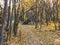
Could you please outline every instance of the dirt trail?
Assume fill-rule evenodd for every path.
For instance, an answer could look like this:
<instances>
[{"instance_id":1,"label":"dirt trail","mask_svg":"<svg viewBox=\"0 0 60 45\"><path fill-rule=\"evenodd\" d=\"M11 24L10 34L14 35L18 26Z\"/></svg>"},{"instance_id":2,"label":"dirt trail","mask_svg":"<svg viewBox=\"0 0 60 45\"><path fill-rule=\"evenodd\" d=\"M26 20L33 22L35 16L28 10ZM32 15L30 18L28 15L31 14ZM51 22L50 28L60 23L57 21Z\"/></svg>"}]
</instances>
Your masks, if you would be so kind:
<instances>
[{"instance_id":1,"label":"dirt trail","mask_svg":"<svg viewBox=\"0 0 60 45\"><path fill-rule=\"evenodd\" d=\"M18 33L16 37L13 37L11 43L10 41L10 45L54 45L54 42L56 38L57 40L60 36L56 33L58 32L46 31L42 31L34 29L34 26L32 25L20 25L18 26L19 30L18 28Z\"/></svg>"}]
</instances>

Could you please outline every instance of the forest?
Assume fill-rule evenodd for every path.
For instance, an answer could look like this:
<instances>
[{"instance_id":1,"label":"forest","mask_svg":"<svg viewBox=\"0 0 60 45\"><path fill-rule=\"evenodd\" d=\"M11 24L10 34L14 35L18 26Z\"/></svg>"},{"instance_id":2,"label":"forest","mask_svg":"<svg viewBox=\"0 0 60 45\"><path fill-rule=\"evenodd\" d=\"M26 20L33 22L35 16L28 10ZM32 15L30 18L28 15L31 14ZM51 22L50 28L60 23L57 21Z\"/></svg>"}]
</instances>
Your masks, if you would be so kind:
<instances>
[{"instance_id":1,"label":"forest","mask_svg":"<svg viewBox=\"0 0 60 45\"><path fill-rule=\"evenodd\" d=\"M45 35L46 34L44 33L49 34L53 33L53 34L57 32L58 34L59 35L60 35L59 31L60 33L60 0L3 0L3 2L0 2L0 45L10 45L10 42L12 40L11 37L16 38L17 36L17 34L21 42L22 39L21 38L23 38L23 34L22 33L26 34L24 33L26 33L30 34L32 31L32 36L33 34L33 33L37 35L39 35L41 33L40 37L39 37L40 39L41 35ZM49 42L46 42L46 44L42 44L41 43L39 44L35 44L38 45L53 45L55 44L49 44ZM18 45L32 45L32 43L30 44L21 44L21 43ZM35 33L36 32L37 32L38 30L39 34ZM58 45L59 44L57 44L54 45ZM37 36L36 39L38 38ZM11 45L15 45L13 44L12 44ZM21 28L22 26L22 30ZM27 31L28 29L29 31ZM30 33L28 32L30 31ZM46 35L48 36L50 35ZM47 38L49 37L45 37ZM33 45L35 45L34 43ZM34 29L31 29L32 28ZM22 37L21 36L22 34Z\"/></svg>"}]
</instances>

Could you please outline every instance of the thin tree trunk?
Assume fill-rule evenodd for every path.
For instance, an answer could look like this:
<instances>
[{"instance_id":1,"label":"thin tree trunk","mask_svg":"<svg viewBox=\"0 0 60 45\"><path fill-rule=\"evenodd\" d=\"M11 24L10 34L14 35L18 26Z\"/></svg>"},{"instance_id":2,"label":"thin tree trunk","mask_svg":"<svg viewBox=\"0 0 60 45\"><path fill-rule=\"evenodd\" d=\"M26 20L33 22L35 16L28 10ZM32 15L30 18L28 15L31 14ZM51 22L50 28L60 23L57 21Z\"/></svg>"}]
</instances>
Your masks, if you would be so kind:
<instances>
[{"instance_id":1,"label":"thin tree trunk","mask_svg":"<svg viewBox=\"0 0 60 45\"><path fill-rule=\"evenodd\" d=\"M3 37L6 24L6 19L7 13L6 15L7 11L7 4L8 0L4 0L4 7L3 18L4 18L3 23L1 35L1 44L0 45L3 45L4 41L4 37Z\"/></svg>"}]
</instances>

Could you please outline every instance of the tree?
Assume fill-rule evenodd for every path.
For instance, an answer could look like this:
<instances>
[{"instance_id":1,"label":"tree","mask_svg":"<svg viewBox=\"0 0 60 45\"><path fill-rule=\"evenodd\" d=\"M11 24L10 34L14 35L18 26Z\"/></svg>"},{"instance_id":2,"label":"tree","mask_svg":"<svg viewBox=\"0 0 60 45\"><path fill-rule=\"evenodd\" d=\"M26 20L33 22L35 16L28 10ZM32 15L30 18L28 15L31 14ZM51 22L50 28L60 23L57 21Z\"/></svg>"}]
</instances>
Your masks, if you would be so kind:
<instances>
[{"instance_id":1,"label":"tree","mask_svg":"<svg viewBox=\"0 0 60 45\"><path fill-rule=\"evenodd\" d=\"M4 0L4 7L3 18L4 18L3 21L2 29L1 36L1 41L0 45L3 45L4 41L4 38L7 37L4 35L5 31L4 33L5 29L6 22L7 10L7 4L8 0ZM4 37L4 36L5 36L5 37Z\"/></svg>"},{"instance_id":2,"label":"tree","mask_svg":"<svg viewBox=\"0 0 60 45\"><path fill-rule=\"evenodd\" d=\"M17 19L16 8L16 0L13 0L13 6L14 18L14 29L13 27L14 34L16 37L17 31Z\"/></svg>"}]
</instances>

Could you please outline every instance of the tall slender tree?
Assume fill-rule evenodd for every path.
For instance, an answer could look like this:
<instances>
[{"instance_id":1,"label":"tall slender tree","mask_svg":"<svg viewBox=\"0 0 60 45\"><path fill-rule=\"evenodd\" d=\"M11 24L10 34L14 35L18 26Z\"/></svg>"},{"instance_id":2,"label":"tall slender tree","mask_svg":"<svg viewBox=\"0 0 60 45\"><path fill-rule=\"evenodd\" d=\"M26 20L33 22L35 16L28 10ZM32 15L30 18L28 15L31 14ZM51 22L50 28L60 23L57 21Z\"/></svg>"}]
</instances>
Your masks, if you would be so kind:
<instances>
[{"instance_id":1,"label":"tall slender tree","mask_svg":"<svg viewBox=\"0 0 60 45\"><path fill-rule=\"evenodd\" d=\"M6 22L7 10L7 4L8 0L4 0L4 8L3 12L4 10L3 15L3 19L4 17L3 23L1 35L1 41L0 45L3 45L4 41L4 37L5 39L4 34Z\"/></svg>"}]
</instances>

